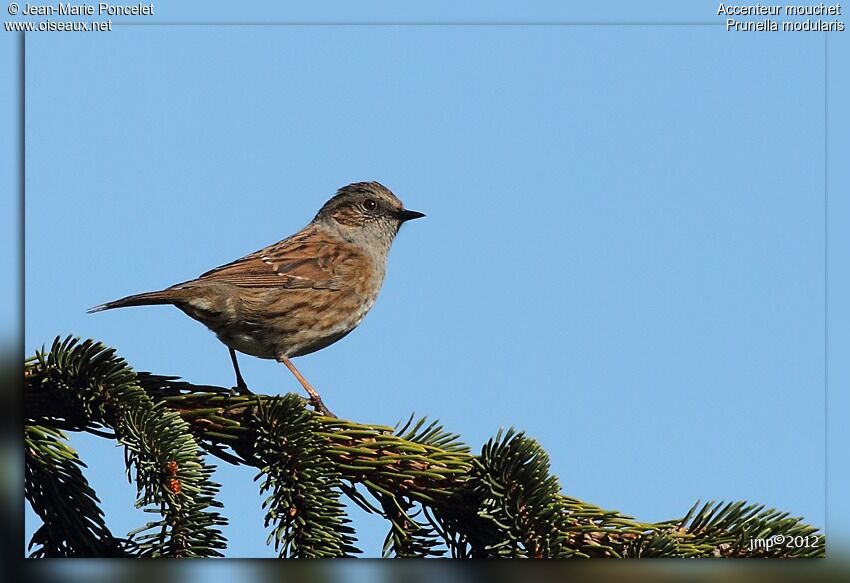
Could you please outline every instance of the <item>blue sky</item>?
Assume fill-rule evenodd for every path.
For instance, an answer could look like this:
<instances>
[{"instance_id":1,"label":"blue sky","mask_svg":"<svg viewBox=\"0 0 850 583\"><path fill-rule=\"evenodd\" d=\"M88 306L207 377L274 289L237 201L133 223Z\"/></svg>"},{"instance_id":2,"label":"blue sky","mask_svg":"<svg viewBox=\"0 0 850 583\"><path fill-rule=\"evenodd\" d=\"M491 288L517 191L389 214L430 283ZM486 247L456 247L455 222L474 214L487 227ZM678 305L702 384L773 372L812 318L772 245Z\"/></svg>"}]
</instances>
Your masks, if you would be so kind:
<instances>
[{"instance_id":1,"label":"blue sky","mask_svg":"<svg viewBox=\"0 0 850 583\"><path fill-rule=\"evenodd\" d=\"M649 521L681 516L697 499L744 499L789 511L822 528L825 523L824 37L819 34L726 33L721 26L356 26L122 26L107 34L31 34L27 37L26 352L69 332L113 345L136 369L180 375L194 382L227 385L234 379L226 350L210 332L172 307L145 307L88 315L86 308L131 293L166 287L289 235L307 223L337 187L358 180L379 180L427 218L404 227L393 249L382 295L360 328L342 341L295 363L338 415L388 425L416 413L439 419L476 450L501 427L521 427L545 445L566 493ZM231 556L270 556L252 469L222 466L216 477L222 484ZM115 532L124 533L145 521L132 507L133 487L123 480L121 449L96 437L73 436ZM613 2L605 11L553 9L523 15L498 5L497 20L720 21L707 3L641 16ZM241 369L252 389L270 393L300 390L283 366L242 356ZM847 112L831 107L829 160L847 159ZM352 510L366 554L378 555L386 526ZM830 331L846 349L846 301L831 302ZM847 40L831 35L831 68L846 65ZM847 210L846 189L830 188L830 217ZM846 270L829 276L831 299L847 288ZM204 14L162 9L162 20L207 19ZM848 377L832 350L831 387ZM830 75L830 91L847 95L847 78ZM209 19L247 18L210 7ZM832 239L830 261L840 262L844 246ZM830 409L839 411L847 396L830 394ZM832 170L836 181L846 181L846 168ZM38 524L27 509L27 535ZM311 16L295 9L280 19ZM440 19L420 10L411 18ZM839 225L829 235L846 239Z\"/></svg>"}]
</instances>

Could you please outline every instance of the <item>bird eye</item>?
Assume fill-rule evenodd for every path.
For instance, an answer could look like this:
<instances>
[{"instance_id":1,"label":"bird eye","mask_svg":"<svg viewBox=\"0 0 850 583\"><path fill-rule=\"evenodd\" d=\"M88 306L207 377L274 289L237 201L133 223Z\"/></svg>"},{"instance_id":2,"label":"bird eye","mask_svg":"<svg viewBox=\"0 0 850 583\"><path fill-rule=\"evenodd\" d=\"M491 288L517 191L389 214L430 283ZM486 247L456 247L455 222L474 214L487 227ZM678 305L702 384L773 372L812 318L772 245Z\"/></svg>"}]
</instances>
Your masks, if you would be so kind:
<instances>
[{"instance_id":1,"label":"bird eye","mask_svg":"<svg viewBox=\"0 0 850 583\"><path fill-rule=\"evenodd\" d=\"M371 199L366 199L363 203L363 207L368 211L374 211L377 207L377 203L375 200Z\"/></svg>"}]
</instances>

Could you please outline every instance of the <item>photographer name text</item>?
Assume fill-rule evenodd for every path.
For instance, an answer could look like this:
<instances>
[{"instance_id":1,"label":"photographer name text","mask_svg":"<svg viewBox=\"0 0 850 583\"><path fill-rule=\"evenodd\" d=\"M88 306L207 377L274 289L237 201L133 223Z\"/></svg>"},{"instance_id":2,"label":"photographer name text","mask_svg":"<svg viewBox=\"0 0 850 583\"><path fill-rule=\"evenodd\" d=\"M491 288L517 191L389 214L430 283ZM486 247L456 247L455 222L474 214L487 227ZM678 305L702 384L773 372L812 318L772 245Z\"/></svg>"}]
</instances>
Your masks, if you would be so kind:
<instances>
[{"instance_id":1,"label":"photographer name text","mask_svg":"<svg viewBox=\"0 0 850 583\"><path fill-rule=\"evenodd\" d=\"M154 15L154 4L143 4L125 5L100 2L96 4L79 4L67 3L45 4L26 4L19 14L38 16L149 16Z\"/></svg>"}]
</instances>

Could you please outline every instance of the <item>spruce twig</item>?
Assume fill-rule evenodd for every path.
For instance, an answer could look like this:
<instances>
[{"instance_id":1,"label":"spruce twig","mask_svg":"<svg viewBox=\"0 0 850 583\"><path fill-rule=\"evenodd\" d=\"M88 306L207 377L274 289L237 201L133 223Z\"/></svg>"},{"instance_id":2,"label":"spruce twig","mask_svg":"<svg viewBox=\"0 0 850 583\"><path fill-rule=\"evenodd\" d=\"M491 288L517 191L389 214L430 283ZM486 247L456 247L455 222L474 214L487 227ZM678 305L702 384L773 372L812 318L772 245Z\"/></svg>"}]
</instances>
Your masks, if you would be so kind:
<instances>
[{"instance_id":1,"label":"spruce twig","mask_svg":"<svg viewBox=\"0 0 850 583\"><path fill-rule=\"evenodd\" d=\"M390 523L384 549L387 556L437 556L447 551L455 557L659 557L824 556L824 536L797 517L745 502L697 505L681 519L649 524L565 495L550 470L548 455L538 442L512 429L500 432L476 455L436 422L412 417L396 428L326 417L308 411L299 396L233 395L228 388L192 384L175 377L135 372L111 350L98 343L69 337L25 361L25 402L28 457L26 495L45 523L33 539L37 556L130 554L141 556L218 556L225 545L219 529L226 521L215 511L218 486L210 481L212 469L203 459L204 452L232 464L257 467L261 491L269 493L265 503L270 539L283 557L351 556L359 551L339 497L344 495L366 511L380 515ZM60 429L109 436L108 429L126 449L128 474L138 487L140 505L163 516L119 541L110 535L73 451L62 443ZM62 529L59 519L73 508L88 519ZM753 540L781 540L796 541L751 549ZM58 478L72 495L70 501L57 494Z\"/></svg>"}]
</instances>

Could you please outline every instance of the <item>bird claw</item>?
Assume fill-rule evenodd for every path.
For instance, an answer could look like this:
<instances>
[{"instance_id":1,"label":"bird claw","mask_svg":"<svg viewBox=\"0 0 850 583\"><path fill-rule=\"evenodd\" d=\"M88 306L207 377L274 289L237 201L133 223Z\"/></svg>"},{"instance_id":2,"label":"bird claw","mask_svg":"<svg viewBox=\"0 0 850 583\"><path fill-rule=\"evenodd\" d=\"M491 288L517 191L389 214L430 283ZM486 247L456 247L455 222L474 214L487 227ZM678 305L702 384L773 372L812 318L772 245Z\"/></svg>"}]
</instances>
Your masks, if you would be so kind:
<instances>
[{"instance_id":1,"label":"bird claw","mask_svg":"<svg viewBox=\"0 0 850 583\"><path fill-rule=\"evenodd\" d=\"M251 395L254 393L248 389L247 385L236 383L238 384L230 388L229 392L230 396L240 396Z\"/></svg>"},{"instance_id":2,"label":"bird claw","mask_svg":"<svg viewBox=\"0 0 850 583\"><path fill-rule=\"evenodd\" d=\"M295 395L301 400L305 406L312 406L317 414L329 417L339 418L329 410L324 404L320 398L316 398L309 396Z\"/></svg>"},{"instance_id":3,"label":"bird claw","mask_svg":"<svg viewBox=\"0 0 850 583\"><path fill-rule=\"evenodd\" d=\"M330 411L324 404L320 397L316 396L314 397L310 397L306 398L307 400L313 407L316 412L324 416L334 418L338 417Z\"/></svg>"}]
</instances>

